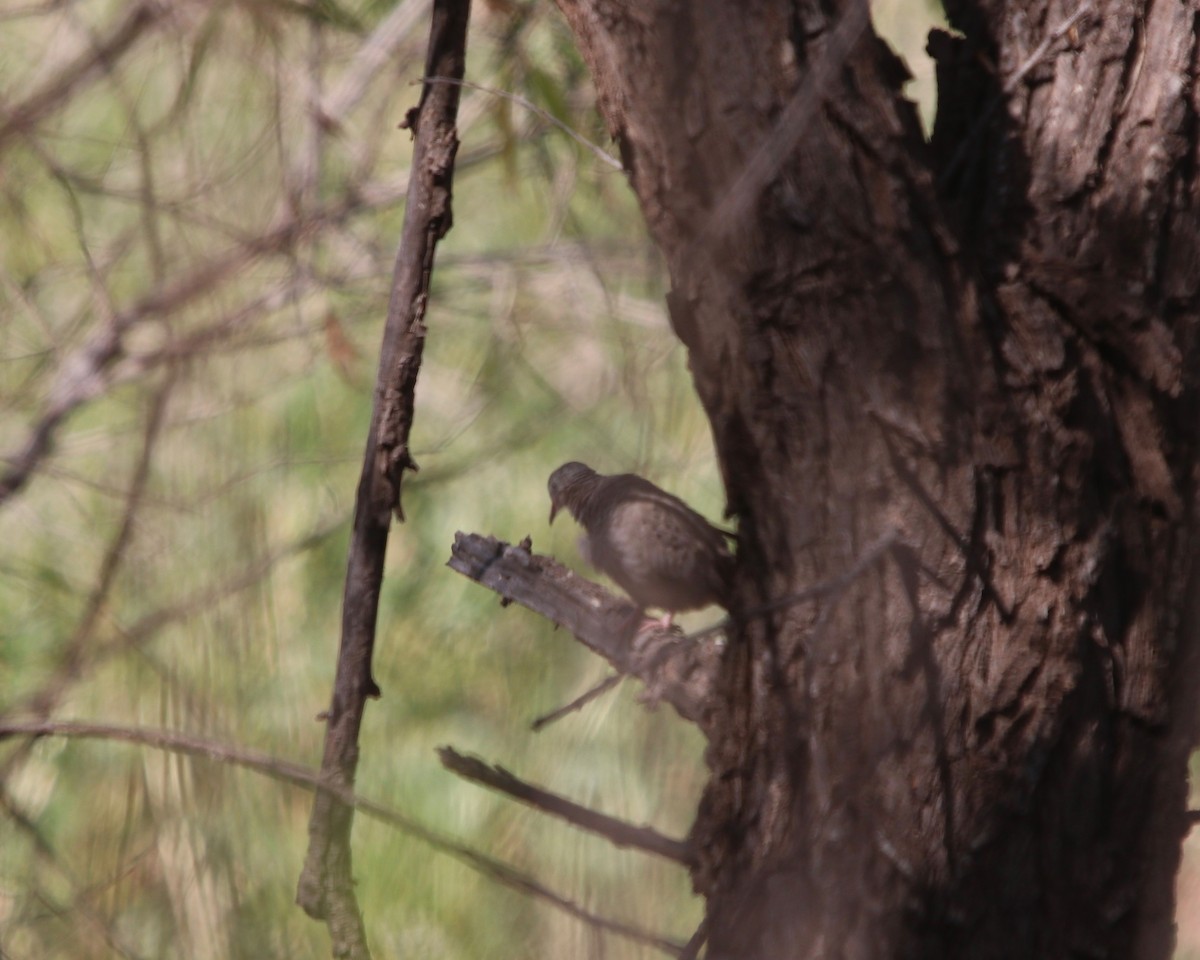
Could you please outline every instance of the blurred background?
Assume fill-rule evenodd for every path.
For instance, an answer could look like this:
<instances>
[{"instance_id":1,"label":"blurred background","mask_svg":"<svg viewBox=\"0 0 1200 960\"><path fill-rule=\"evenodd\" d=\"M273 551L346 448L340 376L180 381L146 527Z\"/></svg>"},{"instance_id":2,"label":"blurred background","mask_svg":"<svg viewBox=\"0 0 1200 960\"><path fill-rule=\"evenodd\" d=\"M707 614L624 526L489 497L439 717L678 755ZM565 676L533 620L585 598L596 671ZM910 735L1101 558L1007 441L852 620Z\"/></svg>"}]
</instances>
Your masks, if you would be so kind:
<instances>
[{"instance_id":1,"label":"blurred background","mask_svg":"<svg viewBox=\"0 0 1200 960\"><path fill-rule=\"evenodd\" d=\"M81 719L177 729L317 767L335 663L345 551L406 184L411 137L397 126L419 95L431 4L272 0L0 3L0 451L14 488L0 507L0 709L5 718ZM645 710L631 684L534 735L528 724L604 678L606 666L539 620L444 567L456 529L522 539L581 568L571 521L547 527L546 476L565 459L584 459L603 472L639 471L719 520L723 505L708 429L663 309L664 274L622 175L556 127L549 117L609 149L581 61L550 3L478 3L468 40L470 89L463 90L453 228L437 255L412 447L421 472L405 479L405 523L392 531L374 667L384 696L366 707L358 791L526 872L590 910L685 941L702 915L683 868L592 839L444 772L433 749L448 743L580 802L682 838L705 780L701 737L668 709ZM0 956L14 958L328 956L328 935L292 903L306 845L310 794L241 769L123 743L53 739L0 743ZM353 833L358 896L376 955L461 958L659 956L510 891L400 832L358 816ZM875 20L914 72L910 92L928 125L935 104L923 37L937 15L920 0L879 2ZM1183 910L1180 956L1200 956L1200 920ZM1181 879L1188 908L1200 894L1192 859ZM712 609L683 619L696 627L720 616Z\"/></svg>"}]
</instances>

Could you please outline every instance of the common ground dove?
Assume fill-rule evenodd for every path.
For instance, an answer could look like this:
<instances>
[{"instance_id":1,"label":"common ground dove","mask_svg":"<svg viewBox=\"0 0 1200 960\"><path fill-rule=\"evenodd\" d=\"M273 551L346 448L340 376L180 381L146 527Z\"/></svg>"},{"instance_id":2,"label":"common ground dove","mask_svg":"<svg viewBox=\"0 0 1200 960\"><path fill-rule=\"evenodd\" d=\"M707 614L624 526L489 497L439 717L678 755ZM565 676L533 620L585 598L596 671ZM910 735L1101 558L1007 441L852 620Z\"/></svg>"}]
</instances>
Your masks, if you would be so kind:
<instances>
[{"instance_id":1,"label":"common ground dove","mask_svg":"<svg viewBox=\"0 0 1200 960\"><path fill-rule=\"evenodd\" d=\"M588 563L610 577L644 610L650 606L667 611L663 626L669 626L673 613L714 603L727 607L734 560L722 533L681 500L635 474L602 476L581 462L568 462L552 472L548 484L551 502L550 523L564 506L588 533L579 545Z\"/></svg>"}]
</instances>

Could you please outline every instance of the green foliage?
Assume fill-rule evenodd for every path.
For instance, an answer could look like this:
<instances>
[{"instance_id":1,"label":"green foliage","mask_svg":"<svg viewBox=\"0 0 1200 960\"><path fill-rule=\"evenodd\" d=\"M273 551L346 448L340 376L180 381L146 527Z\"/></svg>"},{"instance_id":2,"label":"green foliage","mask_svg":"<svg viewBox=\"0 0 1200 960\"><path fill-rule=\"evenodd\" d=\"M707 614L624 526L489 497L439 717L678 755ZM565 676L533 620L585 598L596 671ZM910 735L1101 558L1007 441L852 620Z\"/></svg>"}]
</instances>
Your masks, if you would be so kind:
<instances>
[{"instance_id":1,"label":"green foliage","mask_svg":"<svg viewBox=\"0 0 1200 960\"><path fill-rule=\"evenodd\" d=\"M151 27L113 64L97 63L16 138L0 144L1 451L18 450L52 398L83 383L75 362L107 324L122 323L122 351L57 431L55 450L0 512L0 712L178 729L317 766L336 655L348 533L411 148L398 122L417 98L428 22L423 13L361 92L317 124L310 103L340 94L365 37L393 12L389 3L247 1L182 7ZM663 275L624 179L537 115L484 91L464 89L454 228L438 252L412 444L421 470L404 483L405 524L394 527L381 601L375 671L385 695L366 709L358 790L527 873L592 910L683 940L702 914L683 869L611 847L446 774L433 749L449 743L586 804L682 838L691 822L705 776L700 736L667 710L647 711L629 685L534 736L527 724L605 677L606 667L534 616L465 581L444 567L456 529L521 539L580 567L570 522L547 528L546 476L565 459L586 459L602 471L639 470L718 520L723 506L707 428L663 308ZM114 743L49 739L0 747L0 944L11 957L325 957L328 937L294 905L311 796L241 769ZM359 817L353 833L357 890L376 955L464 958L652 956L509 890L398 831ZM540 3L496 3L475 14L468 78L524 97L558 121L607 148L579 57L563 25ZM123 14L121 3L56 4L7 18L0 32L0 87L6 106L23 103L97 48Z\"/></svg>"},{"instance_id":2,"label":"green foliage","mask_svg":"<svg viewBox=\"0 0 1200 960\"><path fill-rule=\"evenodd\" d=\"M339 3L300 8L274 2L217 5L148 31L110 71L94 71L19 138L0 145L0 306L8 320L0 376L2 449L17 450L55 392L77 384L64 366L113 320L123 324L121 354L57 430L55 450L1 512L0 711L182 730L317 766L337 647L347 535L402 204L410 137L395 126L416 97L426 30L422 17L384 70L322 137L319 167L306 179L298 156L313 136L304 87L317 49L324 95L349 71L359 39L389 12ZM534 736L527 724L604 677L605 667L535 617L466 582L444 566L456 529L489 532L579 561L567 523L548 530L545 478L562 460L585 456L603 469L640 469L718 512L720 503L708 437L662 308L662 278L623 180L530 111L482 91L465 90L454 229L439 251L412 446L422 471L408 478L383 587L375 670L385 696L366 710L358 790L513 866L600 913L685 939L700 916L684 870L610 847L445 773L433 749L447 742L607 812L684 835L704 780L699 736L666 711L649 714L626 689ZM0 852L0 941L13 956L326 956L328 935L294 906L311 796L240 769L113 742L5 743ZM358 893L377 954L467 957L581 954L596 942L580 923L502 887L401 833L359 817L354 832ZM472 79L522 94L570 127L602 140L576 53L547 11L524 5L507 14L481 12L472 28ZM32 46L59 65L86 56L120 17L97 6L86 28L49 11L0 36L0 82L10 103L53 82L54 65L21 53ZM297 211L342 211L278 245L255 245ZM640 956L647 952L613 940L609 955Z\"/></svg>"}]
</instances>

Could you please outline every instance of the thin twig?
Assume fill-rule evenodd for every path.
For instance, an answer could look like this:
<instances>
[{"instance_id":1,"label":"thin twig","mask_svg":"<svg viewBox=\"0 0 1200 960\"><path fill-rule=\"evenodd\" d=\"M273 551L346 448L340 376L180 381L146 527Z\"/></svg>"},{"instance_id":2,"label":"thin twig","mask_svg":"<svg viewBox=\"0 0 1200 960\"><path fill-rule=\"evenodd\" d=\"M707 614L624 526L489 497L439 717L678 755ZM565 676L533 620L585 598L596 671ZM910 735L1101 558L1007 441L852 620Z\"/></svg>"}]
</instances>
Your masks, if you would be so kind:
<instances>
[{"instance_id":1,"label":"thin twig","mask_svg":"<svg viewBox=\"0 0 1200 960\"><path fill-rule=\"evenodd\" d=\"M1053 45L1069 32L1081 19L1093 11L1092 0L1083 0L1072 14L1064 20L1048 35L1042 41L1016 71L1005 81L1002 90L1005 95L1013 93L1026 76L1047 57Z\"/></svg>"},{"instance_id":2,"label":"thin twig","mask_svg":"<svg viewBox=\"0 0 1200 960\"><path fill-rule=\"evenodd\" d=\"M119 741L242 767L281 782L335 798L339 804L393 827L440 852L449 855L502 884L550 904L596 929L617 935L676 957L682 953L683 945L634 926L593 914L569 899L553 892L531 876L521 873L510 866L455 842L391 808L356 794L352 789L334 784L323 775L307 767L263 753L180 732L85 722L26 722L0 721L0 739L19 736L36 737L48 736Z\"/></svg>"},{"instance_id":3,"label":"thin twig","mask_svg":"<svg viewBox=\"0 0 1200 960\"><path fill-rule=\"evenodd\" d=\"M461 754L449 747L440 747L437 752L443 766L462 777L503 793L585 830L601 835L618 847L632 847L685 865L690 862L689 849L686 843L665 836L649 827L639 827L581 805L519 779L502 767L490 766L477 758Z\"/></svg>"},{"instance_id":4,"label":"thin twig","mask_svg":"<svg viewBox=\"0 0 1200 960\"><path fill-rule=\"evenodd\" d=\"M620 674L612 674L565 705L538 717L531 724L532 732L538 732L550 724L574 712L581 710L585 705L619 684L625 677Z\"/></svg>"},{"instance_id":5,"label":"thin twig","mask_svg":"<svg viewBox=\"0 0 1200 960\"><path fill-rule=\"evenodd\" d=\"M57 433L67 418L81 407L108 392L115 385L135 379L152 366L177 357L190 357L195 349L231 335L261 313L274 309L316 285L313 277L293 274L236 309L221 312L216 322L175 338L147 353L135 353L128 348L127 335L137 326L184 308L201 296L212 295L247 272L264 256L288 252L295 238L316 234L325 227L343 225L351 216L399 203L409 189L406 177L348 185L342 196L311 211L291 213L271 225L263 234L240 241L230 250L221 252L177 280L166 280L104 323L76 350L66 356L55 371L47 402L19 448L0 454L0 506L22 489L52 450ZM97 195L137 200L110 189L101 189L52 166L56 176ZM500 152L498 147L488 146L464 155L455 163L458 169L487 160Z\"/></svg>"},{"instance_id":6,"label":"thin twig","mask_svg":"<svg viewBox=\"0 0 1200 960\"><path fill-rule=\"evenodd\" d=\"M757 147L708 217L698 237L701 244L732 235L740 226L765 187L773 181L816 115L821 100L826 97L834 79L869 24L868 0L851 0L817 59L767 135Z\"/></svg>"},{"instance_id":7,"label":"thin twig","mask_svg":"<svg viewBox=\"0 0 1200 960\"><path fill-rule=\"evenodd\" d=\"M606 151L602 147L586 138L542 108L520 95L463 80L437 76L429 76L418 82L451 84L477 90L515 103L534 113L566 134L610 167L619 170L623 169L621 162Z\"/></svg>"},{"instance_id":8,"label":"thin twig","mask_svg":"<svg viewBox=\"0 0 1200 960\"><path fill-rule=\"evenodd\" d=\"M999 91L975 121L938 178L942 186L951 180L965 161L968 149L976 143L982 132L989 124L1006 97L1012 95L1030 72L1046 59L1054 45L1085 17L1093 12L1092 0L1083 0L1074 12L1055 27L1003 84Z\"/></svg>"},{"instance_id":9,"label":"thin twig","mask_svg":"<svg viewBox=\"0 0 1200 960\"><path fill-rule=\"evenodd\" d=\"M729 617L713 625L687 635L686 640L696 641L787 607L820 599L841 593L856 581L862 573L896 545L899 535L895 529L889 529L866 548L854 563L843 573L801 590L772 600L759 606L740 612L737 618Z\"/></svg>"},{"instance_id":10,"label":"thin twig","mask_svg":"<svg viewBox=\"0 0 1200 960\"><path fill-rule=\"evenodd\" d=\"M103 393L109 387L112 366L125 355L125 334L139 323L180 309L213 291L216 286L245 272L263 255L287 250L297 237L328 222L337 222L361 201L350 195L309 215L287 217L263 234L213 258L182 277L158 287L101 325L78 350L67 356L59 366L42 413L22 447L0 460L7 461L7 468L0 478L0 505L24 486L35 468L50 451L56 432L64 420L80 406Z\"/></svg>"},{"instance_id":11,"label":"thin twig","mask_svg":"<svg viewBox=\"0 0 1200 960\"><path fill-rule=\"evenodd\" d=\"M680 960L694 960L699 954L699 952L707 940L707 930L708 922L706 917L698 926L686 945L679 959Z\"/></svg>"}]
</instances>

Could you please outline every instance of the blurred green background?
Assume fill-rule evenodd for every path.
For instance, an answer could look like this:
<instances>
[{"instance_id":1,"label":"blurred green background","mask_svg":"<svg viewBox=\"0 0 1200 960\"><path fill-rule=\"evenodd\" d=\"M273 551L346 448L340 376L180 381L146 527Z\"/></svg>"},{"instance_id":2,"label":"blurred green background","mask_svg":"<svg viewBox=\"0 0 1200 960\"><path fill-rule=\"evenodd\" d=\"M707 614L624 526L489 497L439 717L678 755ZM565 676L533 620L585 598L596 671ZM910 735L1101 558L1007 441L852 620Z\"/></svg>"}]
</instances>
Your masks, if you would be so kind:
<instances>
[{"instance_id":1,"label":"blurred green background","mask_svg":"<svg viewBox=\"0 0 1200 960\"><path fill-rule=\"evenodd\" d=\"M396 126L417 97L428 27L428 0L375 3L6 3L0 7L0 451L18 452L52 403L67 409L50 453L0 513L0 710L8 719L48 717L178 729L317 766L335 661L346 543L410 155L410 136ZM447 743L611 814L683 837L705 780L701 738L669 710L647 711L629 685L535 735L528 723L604 678L606 666L533 615L498 601L444 567L456 529L521 539L581 567L570 521L547 527L546 475L563 460L583 458L602 471L638 470L718 519L723 504L708 431L663 308L664 275L623 177L530 110L482 90L464 90L453 230L439 249L412 445L421 470L405 482L406 523L393 529L374 668L385 695L365 711L358 790L529 874L591 910L685 941L702 915L683 869L602 843L445 773L433 749ZM306 843L310 795L240 769L113 742L48 740L0 744L0 954L11 958L328 956L328 935L292 903ZM376 955L461 958L658 956L501 887L405 835L359 816L353 832L357 891ZM522 96L594 142L606 143L581 62L550 5L496 1L477 5L469 39L468 80ZM916 75L910 91L929 123L933 92L923 39L935 13L916 0L878 4L875 19ZM110 362L88 367L108 339ZM718 616L710 610L684 619L695 626Z\"/></svg>"}]
</instances>

